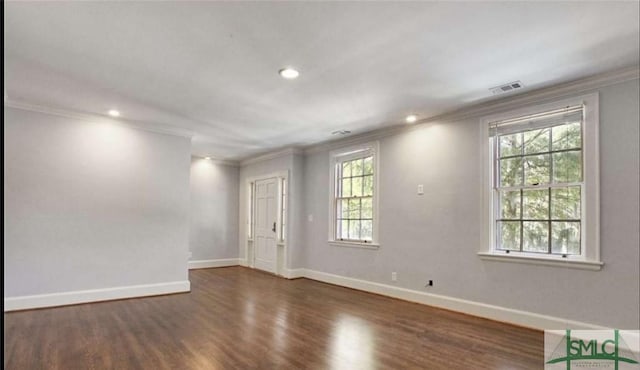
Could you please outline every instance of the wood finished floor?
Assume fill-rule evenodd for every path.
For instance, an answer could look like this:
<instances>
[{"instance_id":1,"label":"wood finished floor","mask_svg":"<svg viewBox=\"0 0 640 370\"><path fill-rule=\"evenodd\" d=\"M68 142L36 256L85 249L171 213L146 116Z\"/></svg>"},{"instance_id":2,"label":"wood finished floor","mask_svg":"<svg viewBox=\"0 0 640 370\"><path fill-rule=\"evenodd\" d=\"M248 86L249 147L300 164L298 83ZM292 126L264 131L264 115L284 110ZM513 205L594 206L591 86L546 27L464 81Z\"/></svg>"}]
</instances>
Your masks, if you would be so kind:
<instances>
[{"instance_id":1,"label":"wood finished floor","mask_svg":"<svg viewBox=\"0 0 640 370\"><path fill-rule=\"evenodd\" d=\"M190 271L192 293L89 304L9 313L4 313L4 369L352 369L543 369L543 333L536 331L304 279L287 280L242 267Z\"/></svg>"}]
</instances>

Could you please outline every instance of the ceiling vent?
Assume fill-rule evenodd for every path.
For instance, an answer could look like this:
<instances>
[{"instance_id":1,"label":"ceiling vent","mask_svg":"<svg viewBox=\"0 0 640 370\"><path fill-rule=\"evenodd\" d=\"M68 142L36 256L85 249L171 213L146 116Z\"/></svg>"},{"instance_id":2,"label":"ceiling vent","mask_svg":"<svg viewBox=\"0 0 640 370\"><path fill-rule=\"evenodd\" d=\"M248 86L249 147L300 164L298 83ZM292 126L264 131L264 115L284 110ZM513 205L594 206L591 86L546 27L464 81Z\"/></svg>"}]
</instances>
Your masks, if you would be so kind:
<instances>
[{"instance_id":1,"label":"ceiling vent","mask_svg":"<svg viewBox=\"0 0 640 370\"><path fill-rule=\"evenodd\" d=\"M524 87L524 86L521 81L515 81L500 86L494 87L489 89L494 95L506 93L518 90Z\"/></svg>"},{"instance_id":2,"label":"ceiling vent","mask_svg":"<svg viewBox=\"0 0 640 370\"><path fill-rule=\"evenodd\" d=\"M338 130L331 133L333 135L346 135L351 133L351 131L349 130Z\"/></svg>"}]
</instances>

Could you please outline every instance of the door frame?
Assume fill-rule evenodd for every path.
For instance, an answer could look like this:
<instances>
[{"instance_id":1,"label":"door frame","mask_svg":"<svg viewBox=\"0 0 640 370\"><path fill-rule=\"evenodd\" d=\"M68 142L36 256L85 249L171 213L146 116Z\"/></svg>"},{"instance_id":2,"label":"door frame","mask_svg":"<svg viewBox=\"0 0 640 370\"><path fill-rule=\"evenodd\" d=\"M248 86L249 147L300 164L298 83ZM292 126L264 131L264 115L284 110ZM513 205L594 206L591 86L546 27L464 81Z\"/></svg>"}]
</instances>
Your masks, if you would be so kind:
<instances>
[{"instance_id":1,"label":"door frame","mask_svg":"<svg viewBox=\"0 0 640 370\"><path fill-rule=\"evenodd\" d=\"M246 178L245 181L247 192L245 196L247 200L246 216L244 221L247 228L244 237L245 256L247 267L255 268L254 238L255 234L255 183L258 181L276 178L277 182L277 212L276 225L278 232L276 239L277 258L276 265L276 275L286 277L286 271L288 271L288 246L290 225L289 218L291 211L289 199L290 192L289 171L285 170ZM283 202L286 210L286 215L284 221L282 212ZM284 234L281 233L283 221L287 227ZM286 190L283 197L283 182Z\"/></svg>"}]
</instances>

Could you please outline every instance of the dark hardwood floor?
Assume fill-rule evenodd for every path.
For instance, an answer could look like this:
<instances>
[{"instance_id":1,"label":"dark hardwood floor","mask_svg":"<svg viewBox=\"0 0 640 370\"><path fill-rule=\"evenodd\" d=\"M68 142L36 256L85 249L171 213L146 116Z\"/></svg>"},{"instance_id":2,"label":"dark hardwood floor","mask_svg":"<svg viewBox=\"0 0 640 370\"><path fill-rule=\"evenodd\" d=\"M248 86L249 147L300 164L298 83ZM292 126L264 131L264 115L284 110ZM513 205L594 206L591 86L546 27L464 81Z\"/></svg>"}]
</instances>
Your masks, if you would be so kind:
<instances>
[{"instance_id":1,"label":"dark hardwood floor","mask_svg":"<svg viewBox=\"0 0 640 370\"><path fill-rule=\"evenodd\" d=\"M543 369L543 333L536 331L304 279L287 280L242 267L191 270L192 293L180 294L8 313L4 314L4 369L347 369Z\"/></svg>"}]
</instances>

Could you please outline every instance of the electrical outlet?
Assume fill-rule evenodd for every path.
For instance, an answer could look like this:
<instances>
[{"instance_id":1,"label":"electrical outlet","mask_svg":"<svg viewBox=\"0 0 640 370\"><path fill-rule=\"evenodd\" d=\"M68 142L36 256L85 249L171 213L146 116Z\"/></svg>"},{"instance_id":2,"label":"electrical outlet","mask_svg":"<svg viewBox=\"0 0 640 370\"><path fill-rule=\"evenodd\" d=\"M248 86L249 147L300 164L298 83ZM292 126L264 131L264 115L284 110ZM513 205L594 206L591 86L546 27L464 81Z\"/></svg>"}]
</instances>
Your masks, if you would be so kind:
<instances>
[{"instance_id":1,"label":"electrical outlet","mask_svg":"<svg viewBox=\"0 0 640 370\"><path fill-rule=\"evenodd\" d=\"M313 222L313 214L309 214L308 217L308 222Z\"/></svg>"},{"instance_id":2,"label":"electrical outlet","mask_svg":"<svg viewBox=\"0 0 640 370\"><path fill-rule=\"evenodd\" d=\"M392 272L391 275L391 280L393 281L397 281L397 272Z\"/></svg>"},{"instance_id":3,"label":"electrical outlet","mask_svg":"<svg viewBox=\"0 0 640 370\"><path fill-rule=\"evenodd\" d=\"M192 257L192 253L190 250L188 253L188 259L191 259Z\"/></svg>"},{"instance_id":4,"label":"electrical outlet","mask_svg":"<svg viewBox=\"0 0 640 370\"><path fill-rule=\"evenodd\" d=\"M423 195L424 193L424 188L423 184L419 184L417 188L417 194L419 195Z\"/></svg>"}]
</instances>

